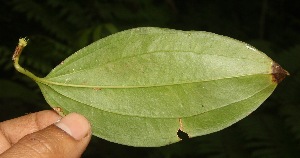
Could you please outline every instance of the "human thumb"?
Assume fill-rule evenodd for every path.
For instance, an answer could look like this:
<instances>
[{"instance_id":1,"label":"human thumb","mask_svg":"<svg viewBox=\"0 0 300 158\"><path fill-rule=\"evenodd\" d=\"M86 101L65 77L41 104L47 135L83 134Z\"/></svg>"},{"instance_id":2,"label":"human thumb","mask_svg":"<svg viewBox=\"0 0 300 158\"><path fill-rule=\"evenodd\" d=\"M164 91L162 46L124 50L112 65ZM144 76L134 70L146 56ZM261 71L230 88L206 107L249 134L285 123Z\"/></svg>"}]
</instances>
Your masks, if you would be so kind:
<instances>
[{"instance_id":1,"label":"human thumb","mask_svg":"<svg viewBox=\"0 0 300 158\"><path fill-rule=\"evenodd\" d=\"M90 140L91 136L91 128L88 120L81 115L75 113L71 113L60 120L60 121L41 130L25 136L21 139L9 149L0 156L12 158L18 157L27 158L39 157L56 158L62 158L67 157L69 158L80 157L86 148Z\"/></svg>"}]
</instances>

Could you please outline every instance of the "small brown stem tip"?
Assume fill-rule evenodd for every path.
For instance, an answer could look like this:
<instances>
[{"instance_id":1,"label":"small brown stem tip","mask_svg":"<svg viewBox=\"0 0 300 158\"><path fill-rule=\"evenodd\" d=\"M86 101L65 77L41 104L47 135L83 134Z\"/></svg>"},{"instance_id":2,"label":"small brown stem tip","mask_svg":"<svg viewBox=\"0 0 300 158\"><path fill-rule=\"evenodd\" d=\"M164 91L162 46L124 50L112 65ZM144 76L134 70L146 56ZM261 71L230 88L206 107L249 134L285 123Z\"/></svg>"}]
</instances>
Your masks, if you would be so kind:
<instances>
[{"instance_id":1,"label":"small brown stem tip","mask_svg":"<svg viewBox=\"0 0 300 158\"><path fill-rule=\"evenodd\" d=\"M19 41L19 42L14 52L12 59L14 62L18 57L19 59L19 57L22 52L23 48L27 45L28 39L24 38L20 38Z\"/></svg>"}]
</instances>

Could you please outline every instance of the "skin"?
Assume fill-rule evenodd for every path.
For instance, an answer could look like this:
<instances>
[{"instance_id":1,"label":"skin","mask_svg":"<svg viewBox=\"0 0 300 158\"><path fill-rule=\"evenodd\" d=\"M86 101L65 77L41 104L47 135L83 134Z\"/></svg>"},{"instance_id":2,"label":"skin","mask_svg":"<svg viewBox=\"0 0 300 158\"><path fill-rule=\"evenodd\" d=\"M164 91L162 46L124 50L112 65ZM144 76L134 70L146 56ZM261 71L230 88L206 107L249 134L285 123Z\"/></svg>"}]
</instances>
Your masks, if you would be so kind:
<instances>
[{"instance_id":1,"label":"skin","mask_svg":"<svg viewBox=\"0 0 300 158\"><path fill-rule=\"evenodd\" d=\"M21 157L25 158L42 157L49 158L80 157L86 148L91 138L91 127L87 119L81 115L74 113L68 115L63 118L53 111L47 110L34 113L30 114L17 118L10 120L5 121L0 123L0 158L17 158Z\"/></svg>"}]
</instances>

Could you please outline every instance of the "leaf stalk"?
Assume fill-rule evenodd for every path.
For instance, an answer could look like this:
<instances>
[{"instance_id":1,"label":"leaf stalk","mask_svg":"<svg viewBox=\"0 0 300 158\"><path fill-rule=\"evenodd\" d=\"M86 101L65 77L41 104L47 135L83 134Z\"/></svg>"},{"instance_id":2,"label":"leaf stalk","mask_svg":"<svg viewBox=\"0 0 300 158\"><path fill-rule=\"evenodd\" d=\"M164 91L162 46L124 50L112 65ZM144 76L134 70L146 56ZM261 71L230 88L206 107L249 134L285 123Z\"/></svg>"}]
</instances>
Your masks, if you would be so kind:
<instances>
[{"instance_id":1,"label":"leaf stalk","mask_svg":"<svg viewBox=\"0 0 300 158\"><path fill-rule=\"evenodd\" d=\"M36 81L39 81L40 78L36 76L29 71L25 69L19 65L19 58L23 50L26 46L28 41L29 40L25 38L21 38L20 37L19 42L14 52L12 59L14 62L14 66L17 71L31 78Z\"/></svg>"}]
</instances>

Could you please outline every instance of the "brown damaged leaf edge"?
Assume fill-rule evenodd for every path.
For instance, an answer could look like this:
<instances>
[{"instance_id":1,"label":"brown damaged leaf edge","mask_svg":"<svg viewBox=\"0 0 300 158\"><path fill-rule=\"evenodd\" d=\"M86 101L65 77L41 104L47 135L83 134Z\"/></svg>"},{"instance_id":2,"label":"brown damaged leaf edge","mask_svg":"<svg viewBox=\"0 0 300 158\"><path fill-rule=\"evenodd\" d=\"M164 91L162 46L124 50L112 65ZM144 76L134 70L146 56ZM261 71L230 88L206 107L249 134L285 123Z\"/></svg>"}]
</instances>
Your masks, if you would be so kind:
<instances>
[{"instance_id":1,"label":"brown damaged leaf edge","mask_svg":"<svg viewBox=\"0 0 300 158\"><path fill-rule=\"evenodd\" d=\"M179 118L179 122L180 126L177 132L177 137L181 140L186 140L190 138L188 134L187 133L183 131L183 125L182 120L183 119Z\"/></svg>"},{"instance_id":2,"label":"brown damaged leaf edge","mask_svg":"<svg viewBox=\"0 0 300 158\"><path fill-rule=\"evenodd\" d=\"M274 62L273 61L272 70L272 81L278 84L288 75L290 75L288 71L284 70L278 63Z\"/></svg>"}]
</instances>

